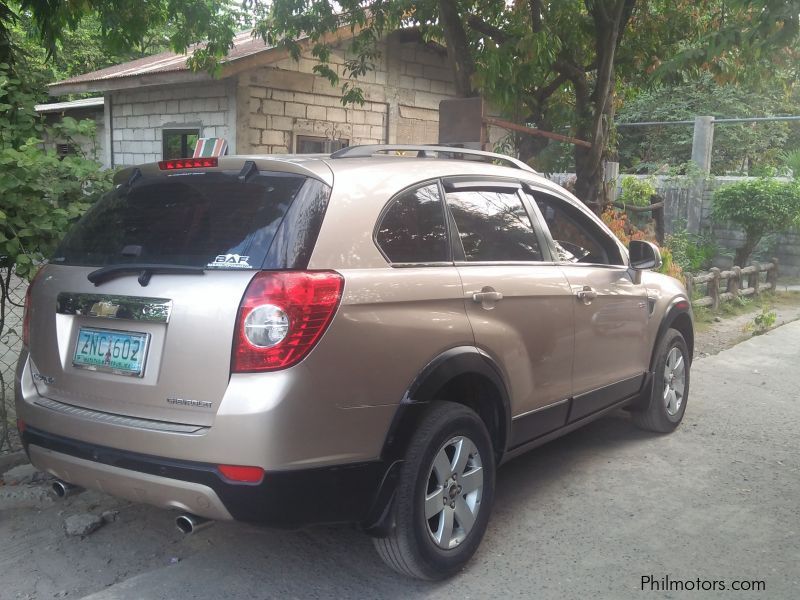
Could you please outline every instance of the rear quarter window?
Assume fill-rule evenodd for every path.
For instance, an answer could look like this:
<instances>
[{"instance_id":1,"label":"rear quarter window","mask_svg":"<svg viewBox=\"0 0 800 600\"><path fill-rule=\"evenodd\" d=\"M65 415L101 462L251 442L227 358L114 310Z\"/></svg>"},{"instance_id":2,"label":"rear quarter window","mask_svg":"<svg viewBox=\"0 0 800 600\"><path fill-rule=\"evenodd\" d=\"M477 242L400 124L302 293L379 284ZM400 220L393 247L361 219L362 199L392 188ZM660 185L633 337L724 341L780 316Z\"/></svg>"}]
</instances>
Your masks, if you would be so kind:
<instances>
[{"instance_id":1,"label":"rear quarter window","mask_svg":"<svg viewBox=\"0 0 800 600\"><path fill-rule=\"evenodd\" d=\"M204 267L210 269L260 269L264 263L277 232L296 197L308 186L324 187L320 183L299 175L272 172L260 174L240 182L235 175L220 173L185 174L139 180L131 187L121 186L103 197L68 233L52 259L57 264L96 266L130 263L169 264Z\"/></svg>"},{"instance_id":2,"label":"rear quarter window","mask_svg":"<svg viewBox=\"0 0 800 600\"><path fill-rule=\"evenodd\" d=\"M392 201L382 216L375 237L376 243L388 260L393 263L426 263L445 262L449 260L449 253L447 229L445 223L445 215L438 184L432 183L403 192Z\"/></svg>"}]
</instances>

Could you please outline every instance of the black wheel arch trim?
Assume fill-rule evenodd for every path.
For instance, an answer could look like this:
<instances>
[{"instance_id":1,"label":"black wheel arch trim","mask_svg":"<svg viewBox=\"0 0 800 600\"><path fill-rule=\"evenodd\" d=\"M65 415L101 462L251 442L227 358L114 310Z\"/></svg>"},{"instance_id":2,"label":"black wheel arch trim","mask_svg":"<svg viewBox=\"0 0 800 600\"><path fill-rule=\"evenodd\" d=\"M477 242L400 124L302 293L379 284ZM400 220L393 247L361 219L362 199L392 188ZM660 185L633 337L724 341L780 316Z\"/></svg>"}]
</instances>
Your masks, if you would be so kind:
<instances>
[{"instance_id":1,"label":"black wheel arch trim","mask_svg":"<svg viewBox=\"0 0 800 600\"><path fill-rule=\"evenodd\" d=\"M687 315L692 326L691 331L691 339L685 339L689 352L689 360L691 361L693 357L694 341L694 330L693 319L691 311L691 302L685 297L679 296L671 300L671 301L659 326L651 354L650 366L652 370L655 358L655 353L658 343L666 332L675 322L681 315Z\"/></svg>"},{"instance_id":2,"label":"black wheel arch trim","mask_svg":"<svg viewBox=\"0 0 800 600\"><path fill-rule=\"evenodd\" d=\"M501 399L500 431L502 438L500 446L495 445L501 455L506 449L510 439L511 423L511 409L509 392L500 368L487 352L475 346L459 346L448 349L434 358L420 371L406 391L390 426L385 440L382 455L386 460L401 459L403 446L418 419L429 403L437 399L436 395L445 385L456 377L467 374L479 375L489 380L496 389Z\"/></svg>"}]
</instances>

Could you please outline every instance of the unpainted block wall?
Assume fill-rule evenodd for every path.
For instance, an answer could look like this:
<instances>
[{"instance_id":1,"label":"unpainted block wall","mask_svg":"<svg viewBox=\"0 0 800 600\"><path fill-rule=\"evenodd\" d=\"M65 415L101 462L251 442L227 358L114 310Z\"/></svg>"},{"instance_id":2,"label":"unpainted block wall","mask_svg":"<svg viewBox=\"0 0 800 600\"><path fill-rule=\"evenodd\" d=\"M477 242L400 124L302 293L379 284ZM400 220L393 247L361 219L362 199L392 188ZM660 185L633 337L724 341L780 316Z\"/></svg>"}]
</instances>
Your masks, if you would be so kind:
<instances>
[{"instance_id":1,"label":"unpainted block wall","mask_svg":"<svg viewBox=\"0 0 800 600\"><path fill-rule=\"evenodd\" d=\"M365 104L342 106L341 90L313 72L316 62L307 54L298 61L288 58L245 72L239 76L237 95L238 131L238 153L288 153L295 152L297 137L305 135L323 138L347 140L349 145L379 143L435 143L438 139L438 107L441 100L456 95L444 54L417 44L403 44L390 38L384 45L382 55L376 69L358 80L358 85L364 90ZM340 76L340 84L348 80L345 65L345 49L334 50L330 63Z\"/></svg>"},{"instance_id":2,"label":"unpainted block wall","mask_svg":"<svg viewBox=\"0 0 800 600\"><path fill-rule=\"evenodd\" d=\"M111 97L113 128L112 148L115 166L129 165L162 160L163 129L199 128L201 137L224 137L231 143L235 129L233 108L235 89L226 80L190 84L177 84L160 87L152 87L114 92Z\"/></svg>"}]
</instances>

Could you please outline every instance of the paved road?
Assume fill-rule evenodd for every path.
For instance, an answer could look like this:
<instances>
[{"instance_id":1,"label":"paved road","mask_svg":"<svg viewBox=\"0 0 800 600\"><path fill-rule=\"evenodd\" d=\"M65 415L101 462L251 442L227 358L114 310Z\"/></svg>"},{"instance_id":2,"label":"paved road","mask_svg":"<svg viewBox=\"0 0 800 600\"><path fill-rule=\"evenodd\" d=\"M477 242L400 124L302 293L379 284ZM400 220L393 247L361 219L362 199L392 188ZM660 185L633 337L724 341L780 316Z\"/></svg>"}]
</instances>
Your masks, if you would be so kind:
<instances>
[{"instance_id":1,"label":"paved road","mask_svg":"<svg viewBox=\"0 0 800 600\"><path fill-rule=\"evenodd\" d=\"M691 399L683 426L671 436L656 436L637 431L622 414L607 418L510 463L499 472L497 501L489 532L477 556L462 574L443 584L426 584L398 578L381 565L368 539L349 529L319 529L302 532L263 531L237 524L217 524L188 540L195 551L180 563L145 573L89 597L93 600L188 598L559 598L800 598L800 362L800 321L694 363ZM663 593L640 590L642 575L677 580L765 580L765 593Z\"/></svg>"}]
</instances>

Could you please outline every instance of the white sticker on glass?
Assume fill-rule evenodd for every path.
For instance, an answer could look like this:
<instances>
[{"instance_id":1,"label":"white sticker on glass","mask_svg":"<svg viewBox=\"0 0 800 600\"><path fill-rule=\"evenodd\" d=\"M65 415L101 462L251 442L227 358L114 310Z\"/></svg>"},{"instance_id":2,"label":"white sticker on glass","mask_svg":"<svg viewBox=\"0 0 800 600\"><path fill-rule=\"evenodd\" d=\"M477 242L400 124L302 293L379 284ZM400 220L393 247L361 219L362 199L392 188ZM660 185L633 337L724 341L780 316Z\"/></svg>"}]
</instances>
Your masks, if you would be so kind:
<instances>
[{"instance_id":1,"label":"white sticker on glass","mask_svg":"<svg viewBox=\"0 0 800 600\"><path fill-rule=\"evenodd\" d=\"M222 254L216 256L213 262L207 263L207 268L251 268L249 261L249 256L245 256L236 254Z\"/></svg>"}]
</instances>

